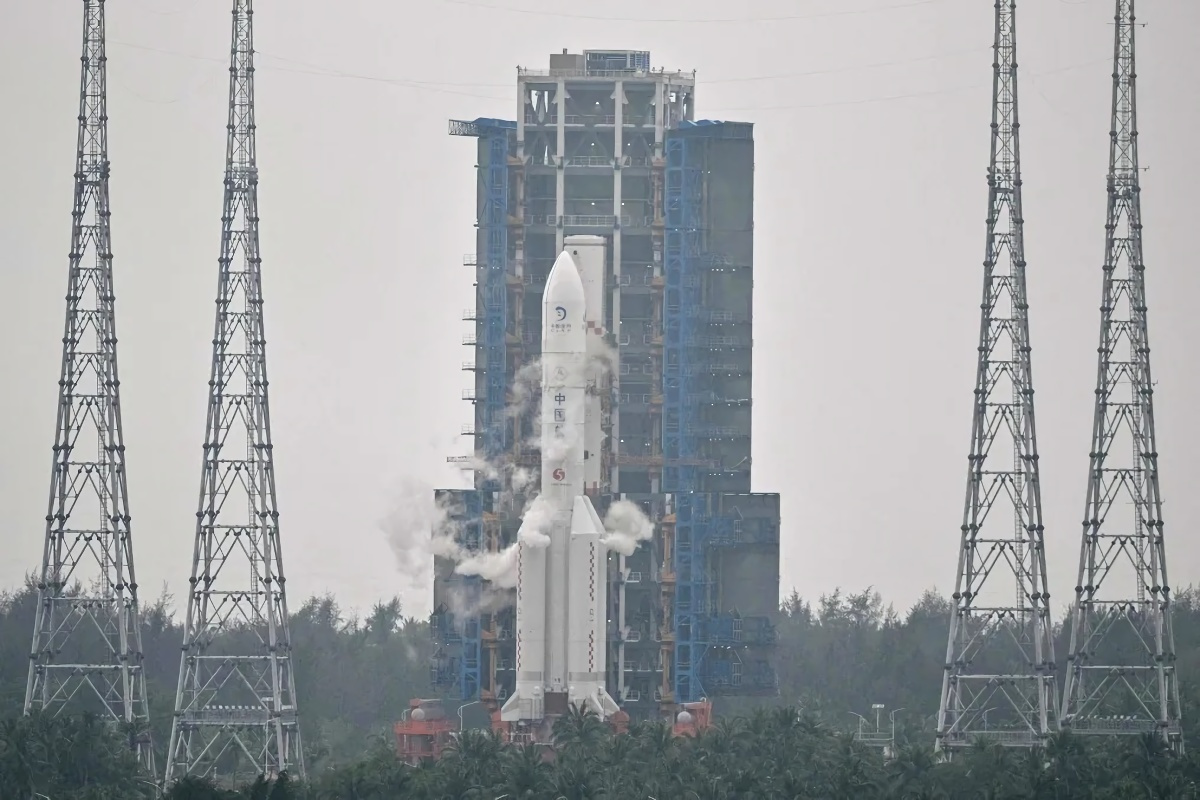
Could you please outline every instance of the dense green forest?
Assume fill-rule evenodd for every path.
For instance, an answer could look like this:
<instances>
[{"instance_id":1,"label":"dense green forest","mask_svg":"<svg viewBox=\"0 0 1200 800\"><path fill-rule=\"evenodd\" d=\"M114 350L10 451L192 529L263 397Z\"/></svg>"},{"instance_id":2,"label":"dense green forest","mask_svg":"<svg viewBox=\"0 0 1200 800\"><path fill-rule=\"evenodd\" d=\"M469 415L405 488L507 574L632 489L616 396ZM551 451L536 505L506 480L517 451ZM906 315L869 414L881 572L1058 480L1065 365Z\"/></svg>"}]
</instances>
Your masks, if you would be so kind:
<instances>
[{"instance_id":1,"label":"dense green forest","mask_svg":"<svg viewBox=\"0 0 1200 800\"><path fill-rule=\"evenodd\" d=\"M282 777L272 784L262 780L237 790L220 789L205 781L184 779L166 791L167 800L543 800L884 800L1093 800L1188 799L1200 796L1200 760L1169 756L1156 737L1082 741L1059 733L1040 751L980 746L944 765L936 762L926 739L903 747L892 761L824 725L816 716L787 708L755 711L749 718L726 718L696 738L676 737L661 723L636 723L626 735L614 735L595 716L571 714L555 726L557 752L551 762L535 747L504 746L490 732L468 730L440 761L413 767L398 763L387 740L374 738L356 762L323 770L304 786ZM37 796L61 800L128 800L151 797L154 789L139 776L135 759L104 726L91 719L48 720L33 718L0 721L0 797L14 800Z\"/></svg>"},{"instance_id":2,"label":"dense green forest","mask_svg":"<svg viewBox=\"0 0 1200 800\"><path fill-rule=\"evenodd\" d=\"M695 740L673 738L660 723L636 724L627 736L612 736L592 717L562 719L557 760L545 764L534 751L500 746L490 733L467 731L451 754L438 763L411 768L395 761L391 728L413 697L433 696L428 684L429 632L427 623L404 616L398 599L376 605L365 619L345 615L331 597L311 598L295 612L291 621L309 784L259 784L231 794L197 783L180 784L170 798L303 798L313 800L420 798L688 798L1155 798L1200 798L1200 759L1168 757L1154 739L1129 738L1114 742L1058 736L1043 753L982 748L948 764L934 764L931 748L950 604L932 592L903 614L887 606L876 593L834 594L810 603L793 594L782 606L778 644L780 695L769 709L717 704L718 725ZM29 586L0 597L0 718L0 798L46 797L55 800L110 800L142 797L152 790L117 736L97 720L20 718L36 594ZM163 764L182 635L167 595L143 608L143 637L155 739ZM1185 739L1198 743L1200 708L1200 603L1190 590L1178 596L1174 620L1184 696ZM858 714L869 714L873 702L896 710L897 757L886 764L879 752L852 741ZM1059 638L1057 653L1062 659L1067 643Z\"/></svg>"}]
</instances>

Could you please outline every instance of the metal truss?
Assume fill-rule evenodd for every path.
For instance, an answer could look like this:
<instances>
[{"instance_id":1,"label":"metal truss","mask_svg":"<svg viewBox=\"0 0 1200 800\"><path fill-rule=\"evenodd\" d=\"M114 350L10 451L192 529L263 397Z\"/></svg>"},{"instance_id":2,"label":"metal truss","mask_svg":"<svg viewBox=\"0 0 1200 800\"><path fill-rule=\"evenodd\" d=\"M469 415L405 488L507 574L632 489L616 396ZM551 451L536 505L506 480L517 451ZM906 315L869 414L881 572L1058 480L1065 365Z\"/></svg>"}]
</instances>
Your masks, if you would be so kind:
<instances>
[{"instance_id":1,"label":"metal truss","mask_svg":"<svg viewBox=\"0 0 1200 800\"><path fill-rule=\"evenodd\" d=\"M303 778L304 768L298 722L271 441L262 303L257 197L251 0L234 0L233 13L227 153L218 294L202 478L183 650L165 780L186 775L288 773Z\"/></svg>"},{"instance_id":2,"label":"metal truss","mask_svg":"<svg viewBox=\"0 0 1200 800\"><path fill-rule=\"evenodd\" d=\"M53 461L38 598L24 706L24 714L92 711L120 723L146 769L155 774L154 754L150 738L138 599L130 527L118 371L110 225L104 0L85 0L80 104L66 316Z\"/></svg>"},{"instance_id":3,"label":"metal truss","mask_svg":"<svg viewBox=\"0 0 1200 800\"><path fill-rule=\"evenodd\" d=\"M514 121L484 118L471 121L450 120L449 135L482 138L486 143L486 162L479 163L479 194L483 201L477 221L483 246L482 262L477 264L477 307L463 316L475 324L476 334L464 340L477 351L471 369L483 378L475 380L483 394L468 396L475 408L476 425L469 429L475 438L474 455L492 465L504 460L511 445L511 422L506 411L511 363L508 358L507 323L509 316L509 151L517 127ZM430 627L436 644L431 674L435 687L455 690L462 701L481 699L492 705L496 699L494 651L489 654L484 633L488 623L481 617L480 602L485 583L478 575L453 575L452 580L467 613L457 615L448 627L445 614L435 608ZM463 510L459 522L459 545L471 552L489 549L485 505L491 508L486 496L506 489L504 477L481 470L474 470L474 489L459 493Z\"/></svg>"},{"instance_id":4,"label":"metal truss","mask_svg":"<svg viewBox=\"0 0 1200 800\"><path fill-rule=\"evenodd\" d=\"M965 508L938 721L937 748L946 756L982 737L1009 746L1039 745L1056 727L1056 678L1045 561L1023 242L1014 0L1001 0L996 4L994 75L988 221L978 365Z\"/></svg>"},{"instance_id":5,"label":"metal truss","mask_svg":"<svg viewBox=\"0 0 1200 800\"><path fill-rule=\"evenodd\" d=\"M1096 401L1084 524L1062 713L1062 726L1080 734L1158 734L1174 748L1182 752L1181 715L1159 483L1148 334L1137 143L1134 0L1116 0L1110 160Z\"/></svg>"}]
</instances>

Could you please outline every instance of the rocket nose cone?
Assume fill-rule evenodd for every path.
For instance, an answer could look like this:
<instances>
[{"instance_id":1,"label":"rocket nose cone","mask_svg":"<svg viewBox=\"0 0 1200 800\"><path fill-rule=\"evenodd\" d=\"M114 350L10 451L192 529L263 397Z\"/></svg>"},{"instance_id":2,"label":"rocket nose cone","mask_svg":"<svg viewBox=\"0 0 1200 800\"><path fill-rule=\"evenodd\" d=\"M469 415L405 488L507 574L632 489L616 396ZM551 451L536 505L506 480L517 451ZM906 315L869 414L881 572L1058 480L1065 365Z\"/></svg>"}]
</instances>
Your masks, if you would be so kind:
<instances>
[{"instance_id":1,"label":"rocket nose cone","mask_svg":"<svg viewBox=\"0 0 1200 800\"><path fill-rule=\"evenodd\" d=\"M552 311L561 307L568 313L577 309L582 310L585 304L585 294L582 280L575 261L565 249L557 258L548 276L544 296L544 308Z\"/></svg>"},{"instance_id":2,"label":"rocket nose cone","mask_svg":"<svg viewBox=\"0 0 1200 800\"><path fill-rule=\"evenodd\" d=\"M585 326L586 306L586 295L580 274L572 256L564 251L559 255L550 272L544 293L542 313L542 352L574 353L581 352L586 348Z\"/></svg>"}]
</instances>

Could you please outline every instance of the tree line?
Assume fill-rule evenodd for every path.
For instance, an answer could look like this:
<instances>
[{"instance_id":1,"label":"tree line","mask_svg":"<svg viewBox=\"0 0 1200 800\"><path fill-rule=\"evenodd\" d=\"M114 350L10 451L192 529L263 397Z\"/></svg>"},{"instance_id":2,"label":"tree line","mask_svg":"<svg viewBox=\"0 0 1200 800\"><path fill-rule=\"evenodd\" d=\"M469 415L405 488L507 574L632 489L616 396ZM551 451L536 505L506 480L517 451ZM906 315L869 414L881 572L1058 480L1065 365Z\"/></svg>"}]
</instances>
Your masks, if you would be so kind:
<instances>
[{"instance_id":1,"label":"tree line","mask_svg":"<svg viewBox=\"0 0 1200 800\"><path fill-rule=\"evenodd\" d=\"M356 761L330 766L303 783L282 776L227 789L207 780L186 778L167 788L165 800L556 800L991 800L1189 800L1200 795L1200 759L1173 756L1155 735L1115 739L1082 739L1067 733L1055 734L1042 749L1013 749L982 743L943 764L936 760L926 740L901 743L893 758L825 725L811 713L783 707L757 710L747 717L727 717L694 737L676 737L664 722L635 722L627 734L615 735L595 715L573 712L555 725L556 749L551 755L534 745L506 746L491 731L465 730L440 760L409 766L398 761L388 740L375 736ZM67 800L148 800L155 795L132 753L110 727L94 717L33 717L0 721L0 798Z\"/></svg>"},{"instance_id":2,"label":"tree line","mask_svg":"<svg viewBox=\"0 0 1200 800\"><path fill-rule=\"evenodd\" d=\"M951 604L932 591L902 614L871 590L847 595L838 591L809 602L794 593L781 605L777 650L780 695L767 703L717 699L717 725L694 740L674 738L662 723L636 723L627 736L611 737L593 718L564 719L557 760L545 763L535 751L503 747L487 731L467 731L443 761L412 768L396 762L392 729L412 698L435 696L429 685L430 632L427 622L404 616L398 599L378 603L364 618L344 613L332 596L308 598L290 619L309 785L283 779L233 790L188 780L171 790L179 798L349 798L540 797L705 798L1035 797L1072 798L1199 797L1195 759L1170 757L1155 740L1131 737L1115 741L1060 735L1038 753L981 747L947 764L934 764L932 741ZM20 718L37 590L27 585L0 598L0 798L48 797L54 800L136 798L150 789L121 740L95 718ZM165 594L142 608L143 643L154 741L164 764L183 631L172 613L173 599ZM1191 591L1178 595L1174 615L1179 672L1183 679L1185 740L1198 745L1200 707L1200 604ZM858 714L870 715L874 702L896 711L897 757L885 763L881 753L853 740ZM1058 642L1060 660L1067 642Z\"/></svg>"}]
</instances>

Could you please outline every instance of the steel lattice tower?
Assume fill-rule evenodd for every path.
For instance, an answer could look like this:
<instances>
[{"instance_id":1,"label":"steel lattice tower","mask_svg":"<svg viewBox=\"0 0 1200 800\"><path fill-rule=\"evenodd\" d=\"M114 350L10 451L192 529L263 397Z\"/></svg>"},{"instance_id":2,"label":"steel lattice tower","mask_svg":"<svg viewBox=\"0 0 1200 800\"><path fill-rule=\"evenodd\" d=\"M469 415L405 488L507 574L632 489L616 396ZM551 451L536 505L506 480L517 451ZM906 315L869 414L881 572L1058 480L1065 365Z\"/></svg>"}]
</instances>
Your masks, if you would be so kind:
<instances>
[{"instance_id":1,"label":"steel lattice tower","mask_svg":"<svg viewBox=\"0 0 1200 800\"><path fill-rule=\"evenodd\" d=\"M1143 257L1137 141L1134 0L1116 0L1116 14L1108 195L1096 401L1085 514L1062 715L1063 726L1079 733L1128 734L1155 732L1182 751L1181 714L1163 527L1154 420Z\"/></svg>"},{"instance_id":2,"label":"steel lattice tower","mask_svg":"<svg viewBox=\"0 0 1200 800\"><path fill-rule=\"evenodd\" d=\"M202 478L187 617L166 781L188 774L290 772L302 778L304 770L298 724L270 431L259 247L253 73L252 0L234 0L233 12L227 152L218 292Z\"/></svg>"},{"instance_id":3,"label":"steel lattice tower","mask_svg":"<svg viewBox=\"0 0 1200 800\"><path fill-rule=\"evenodd\" d=\"M937 731L937 749L946 754L982 735L1005 745L1037 745L1055 728L1056 682L1045 561L1023 241L1017 80L1015 0L999 0L996 4L988 219L978 363L965 508Z\"/></svg>"},{"instance_id":4,"label":"steel lattice tower","mask_svg":"<svg viewBox=\"0 0 1200 800\"><path fill-rule=\"evenodd\" d=\"M104 0L85 0L80 100L67 303L52 474L24 712L60 713L67 709L92 711L122 723L145 768L154 775L154 757L149 732L138 599L130 527L118 371L110 224Z\"/></svg>"}]
</instances>

